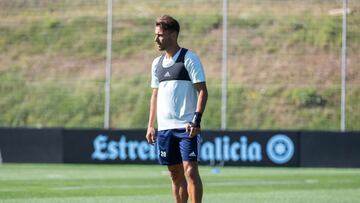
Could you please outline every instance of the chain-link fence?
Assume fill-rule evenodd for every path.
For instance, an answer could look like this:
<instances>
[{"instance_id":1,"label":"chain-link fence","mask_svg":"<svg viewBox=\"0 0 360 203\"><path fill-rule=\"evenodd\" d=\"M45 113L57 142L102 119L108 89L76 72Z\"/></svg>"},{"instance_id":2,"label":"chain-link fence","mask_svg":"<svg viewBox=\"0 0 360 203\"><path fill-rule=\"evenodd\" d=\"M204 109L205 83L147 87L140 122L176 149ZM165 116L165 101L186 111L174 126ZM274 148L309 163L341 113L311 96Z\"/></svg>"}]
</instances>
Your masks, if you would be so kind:
<instances>
[{"instance_id":1,"label":"chain-link fence","mask_svg":"<svg viewBox=\"0 0 360 203\"><path fill-rule=\"evenodd\" d=\"M341 83L340 79L342 14L342 0L244 0L240 1L228 0L228 84L227 129L305 129L340 130L340 113ZM102 128L104 119L104 95L107 19L107 1L93 0L60 1L56 0L0 0L0 127L87 127ZM150 93L150 66L153 59L160 54L154 47L154 19L163 14L170 14L179 20L181 27L179 42L181 46L191 49L199 55L205 67L209 92L209 98L202 127L209 129L219 129L221 124L222 36L223 1L219 0L179 0L175 1L153 0L139 0L133 1L113 0L112 74L111 99L111 128L143 128L147 127ZM349 0L347 43L348 62L347 81L347 130L360 130L360 124L360 1Z\"/></svg>"}]
</instances>

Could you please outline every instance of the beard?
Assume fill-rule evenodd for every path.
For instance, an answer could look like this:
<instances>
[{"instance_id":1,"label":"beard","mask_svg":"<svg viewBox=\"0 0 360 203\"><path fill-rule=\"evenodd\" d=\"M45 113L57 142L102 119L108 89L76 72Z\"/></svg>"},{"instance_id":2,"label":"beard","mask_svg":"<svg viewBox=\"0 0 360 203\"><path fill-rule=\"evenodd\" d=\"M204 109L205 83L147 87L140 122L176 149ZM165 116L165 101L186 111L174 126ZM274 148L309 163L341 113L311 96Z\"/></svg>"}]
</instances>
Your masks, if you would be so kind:
<instances>
[{"instance_id":1,"label":"beard","mask_svg":"<svg viewBox=\"0 0 360 203\"><path fill-rule=\"evenodd\" d=\"M162 44L156 43L158 44L156 44L159 51L164 51L165 50L165 46Z\"/></svg>"}]
</instances>

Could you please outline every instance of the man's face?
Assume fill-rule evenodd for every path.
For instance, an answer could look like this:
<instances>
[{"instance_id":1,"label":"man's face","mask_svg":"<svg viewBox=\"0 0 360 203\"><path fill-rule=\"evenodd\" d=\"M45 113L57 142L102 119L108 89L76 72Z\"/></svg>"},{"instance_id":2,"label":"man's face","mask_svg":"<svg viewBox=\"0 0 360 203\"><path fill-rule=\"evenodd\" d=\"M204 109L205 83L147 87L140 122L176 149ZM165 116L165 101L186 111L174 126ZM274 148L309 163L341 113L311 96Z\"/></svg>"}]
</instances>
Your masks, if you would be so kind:
<instances>
[{"instance_id":1,"label":"man's face","mask_svg":"<svg viewBox=\"0 0 360 203\"><path fill-rule=\"evenodd\" d=\"M163 51L168 49L168 48L172 46L173 42L172 36L170 31L165 31L160 28L160 26L156 26L155 29L155 36L154 40L156 43L159 51Z\"/></svg>"}]
</instances>

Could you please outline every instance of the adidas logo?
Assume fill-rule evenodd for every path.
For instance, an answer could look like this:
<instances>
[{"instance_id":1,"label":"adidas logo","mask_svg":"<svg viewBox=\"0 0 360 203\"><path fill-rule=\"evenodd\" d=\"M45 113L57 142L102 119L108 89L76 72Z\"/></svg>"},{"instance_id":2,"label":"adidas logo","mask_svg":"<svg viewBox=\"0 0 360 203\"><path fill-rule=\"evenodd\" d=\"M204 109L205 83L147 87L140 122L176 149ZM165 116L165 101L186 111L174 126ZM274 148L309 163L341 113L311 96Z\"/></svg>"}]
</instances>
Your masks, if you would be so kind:
<instances>
[{"instance_id":1,"label":"adidas logo","mask_svg":"<svg viewBox=\"0 0 360 203\"><path fill-rule=\"evenodd\" d=\"M196 157L196 154L193 152L189 154L189 157Z\"/></svg>"},{"instance_id":2,"label":"adidas logo","mask_svg":"<svg viewBox=\"0 0 360 203\"><path fill-rule=\"evenodd\" d=\"M171 76L169 72L165 72L167 73L163 76L166 77L170 77Z\"/></svg>"}]
</instances>

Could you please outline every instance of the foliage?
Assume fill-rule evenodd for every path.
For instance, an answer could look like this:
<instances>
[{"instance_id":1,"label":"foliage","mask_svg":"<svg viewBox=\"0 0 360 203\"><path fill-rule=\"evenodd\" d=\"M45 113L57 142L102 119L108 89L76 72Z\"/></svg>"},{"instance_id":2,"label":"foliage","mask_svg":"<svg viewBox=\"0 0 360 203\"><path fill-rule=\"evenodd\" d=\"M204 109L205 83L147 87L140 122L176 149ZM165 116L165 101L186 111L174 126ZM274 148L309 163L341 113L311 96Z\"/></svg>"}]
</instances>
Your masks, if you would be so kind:
<instances>
[{"instance_id":1,"label":"foliage","mask_svg":"<svg viewBox=\"0 0 360 203\"><path fill-rule=\"evenodd\" d=\"M51 54L65 58L72 57L87 61L96 58L104 60L106 50L106 26L105 3L95 1L56 1L43 4L39 1L4 1L3 5L12 5L1 9L0 15L4 18L0 24L0 126L23 127L102 127L104 106L103 79L99 76L87 79L87 71L79 73L70 69L68 75L79 77L78 82L57 80L45 76L51 72L51 67L33 62L24 63L22 59L28 57L39 57ZM309 1L314 4L309 11L286 12L286 4L274 2L272 6L261 7L264 1L235 1L231 3L247 9L241 13L229 12L229 30L235 37L229 39L229 51L233 58L249 57L253 60L262 60L261 56L267 59L277 54L281 56L281 60L287 60L291 63L291 56L287 55L288 51L299 51L314 50L314 54L327 53L338 56L341 43L341 16L330 16L318 11L321 1ZM230 81L228 100L228 129L328 129L335 130L339 129L340 110L340 88L337 84L327 85L326 79L321 89L311 85L305 88L299 86L292 88L273 86L260 87L238 84L238 79ZM148 72L119 79L113 79L111 105L112 126L119 128L144 128L147 124L150 95ZM141 53L150 53L153 48L153 10L144 6L142 11L137 13L128 13L114 12L113 41L112 48L114 58L121 62L126 60L143 61ZM189 1L190 8L176 7L178 17L182 23L181 40L186 44L196 48L200 56L213 52L221 53L221 43L214 43L221 37L222 15L215 8L219 1L200 1L201 7L191 6L198 1ZM203 119L203 127L209 129L219 129L221 124L221 88L219 79L208 77L209 99ZM348 92L348 130L359 130L359 86L354 85ZM357 10L348 16L349 29L348 42L349 50L353 53L359 53L360 35L360 18ZM31 77L31 68L44 72L44 76L38 80ZM165 11L174 11L174 2L164 2ZM220 55L210 55L209 64L221 61ZM120 1L125 6L134 7L134 3L130 1ZM236 61L234 67L243 68L241 62ZM278 9L282 12L265 12L269 9ZM158 6L153 2L149 2L150 8ZM124 63L128 69L132 68L132 64ZM280 84L289 82L286 77ZM123 11L121 6L114 9ZM256 11L259 7L266 10ZM302 65L307 65L305 60ZM246 6L250 2L252 6Z\"/></svg>"}]
</instances>

